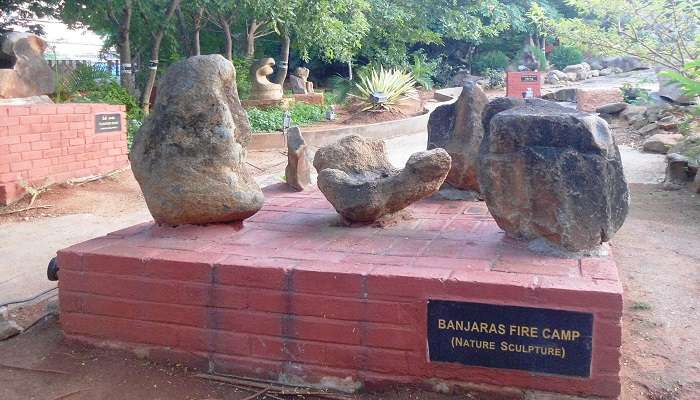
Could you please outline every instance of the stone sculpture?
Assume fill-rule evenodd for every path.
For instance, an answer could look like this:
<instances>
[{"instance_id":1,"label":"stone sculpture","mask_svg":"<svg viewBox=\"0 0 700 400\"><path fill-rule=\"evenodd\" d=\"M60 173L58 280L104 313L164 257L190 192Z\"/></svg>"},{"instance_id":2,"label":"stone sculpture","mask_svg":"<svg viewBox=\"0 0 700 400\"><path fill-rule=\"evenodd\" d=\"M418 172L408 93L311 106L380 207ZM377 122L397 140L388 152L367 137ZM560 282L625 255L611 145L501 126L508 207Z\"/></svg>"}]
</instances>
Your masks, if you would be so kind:
<instances>
[{"instance_id":1,"label":"stone sculpture","mask_svg":"<svg viewBox=\"0 0 700 400\"><path fill-rule=\"evenodd\" d=\"M287 184L298 191L302 191L311 184L311 164L308 157L306 144L299 127L293 127L287 131L287 147L288 163L285 170L285 178Z\"/></svg>"},{"instance_id":2,"label":"stone sculpture","mask_svg":"<svg viewBox=\"0 0 700 400\"><path fill-rule=\"evenodd\" d=\"M543 239L559 248L572 252L593 251L603 242L609 241L625 220L629 205L629 194L623 171L619 152L606 122L593 114L581 113L541 99L513 99L499 98L489 104L482 115L485 132L480 151L479 181L489 210L500 227L512 236L528 240Z\"/></svg>"},{"instance_id":3,"label":"stone sculpture","mask_svg":"<svg viewBox=\"0 0 700 400\"><path fill-rule=\"evenodd\" d=\"M268 76L272 74L275 63L274 59L270 58L264 58L259 60L251 65L251 75L253 78L250 96L250 100L255 100L259 101L272 100L274 101L283 99L283 90L281 85L269 81Z\"/></svg>"},{"instance_id":4,"label":"stone sculpture","mask_svg":"<svg viewBox=\"0 0 700 400\"><path fill-rule=\"evenodd\" d=\"M299 67L295 69L295 73L289 76L293 94L314 94L314 87L313 82L307 81L310 73L308 69L304 67Z\"/></svg>"},{"instance_id":5,"label":"stone sculpture","mask_svg":"<svg viewBox=\"0 0 700 400\"><path fill-rule=\"evenodd\" d=\"M235 70L231 62L219 55L204 55L189 58L173 64L159 82L159 92L154 109L135 137L130 157L133 172L142 189L148 207L156 222L169 225L210 223L240 221L253 215L261 208L264 200L262 191L245 168L246 148L251 136L250 124L238 98L235 77Z\"/></svg>"},{"instance_id":6,"label":"stone sculpture","mask_svg":"<svg viewBox=\"0 0 700 400\"><path fill-rule=\"evenodd\" d=\"M373 222L385 215L399 211L411 204L436 192L443 183L450 169L451 160L449 154L443 149L435 149L416 153L411 156L403 170L398 170L391 165L387 158L385 144L382 140L365 138L358 135L350 135L333 144L323 147L317 151L313 164L319 173L317 186L342 217L353 222Z\"/></svg>"},{"instance_id":7,"label":"stone sculpture","mask_svg":"<svg viewBox=\"0 0 700 400\"><path fill-rule=\"evenodd\" d=\"M483 136L483 129L481 121L483 108L488 104L488 99L480 87L473 82L467 82L456 102L438 107L430 115L428 125L428 149L443 148L450 154L452 160L451 169L445 181L454 187L463 190L480 191L477 176L479 149Z\"/></svg>"},{"instance_id":8,"label":"stone sculpture","mask_svg":"<svg viewBox=\"0 0 700 400\"><path fill-rule=\"evenodd\" d=\"M11 32L4 35L0 40L0 98L24 98L49 94L53 93L55 88L54 79L54 73L44 58L43 55L47 45L45 41L37 36L29 33Z\"/></svg>"}]
</instances>

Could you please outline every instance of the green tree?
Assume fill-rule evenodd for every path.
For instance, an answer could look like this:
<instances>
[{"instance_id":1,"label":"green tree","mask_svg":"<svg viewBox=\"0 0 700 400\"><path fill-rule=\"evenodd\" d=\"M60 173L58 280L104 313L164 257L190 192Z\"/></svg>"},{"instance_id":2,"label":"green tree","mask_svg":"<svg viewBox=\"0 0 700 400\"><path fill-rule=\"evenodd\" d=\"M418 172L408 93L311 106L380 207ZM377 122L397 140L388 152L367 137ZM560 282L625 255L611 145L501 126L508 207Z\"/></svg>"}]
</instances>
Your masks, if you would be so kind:
<instances>
[{"instance_id":1,"label":"green tree","mask_svg":"<svg viewBox=\"0 0 700 400\"><path fill-rule=\"evenodd\" d=\"M581 18L565 19L558 19L555 25L557 34L563 42L578 46L585 45L588 50L602 54L626 54L636 56L651 63L660 65L683 74L683 67L687 62L697 59L700 54L700 10L697 0L567 0L567 3L575 7L581 13Z\"/></svg>"},{"instance_id":2,"label":"green tree","mask_svg":"<svg viewBox=\"0 0 700 400\"><path fill-rule=\"evenodd\" d=\"M44 34L43 25L36 19L54 16L58 13L58 3L36 0L0 0L0 33L11 31L13 26L22 27L33 33L40 35Z\"/></svg>"}]
</instances>

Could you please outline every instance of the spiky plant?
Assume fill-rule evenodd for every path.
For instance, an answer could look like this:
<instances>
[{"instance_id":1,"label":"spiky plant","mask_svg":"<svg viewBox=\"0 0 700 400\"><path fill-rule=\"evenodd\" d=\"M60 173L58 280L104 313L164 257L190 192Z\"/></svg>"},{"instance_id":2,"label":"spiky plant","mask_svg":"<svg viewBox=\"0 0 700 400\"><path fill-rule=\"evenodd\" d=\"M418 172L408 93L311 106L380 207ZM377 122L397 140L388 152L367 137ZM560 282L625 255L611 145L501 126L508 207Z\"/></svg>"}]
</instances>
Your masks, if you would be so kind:
<instances>
[{"instance_id":1,"label":"spiky plant","mask_svg":"<svg viewBox=\"0 0 700 400\"><path fill-rule=\"evenodd\" d=\"M349 95L353 98L357 99L361 106L361 111L397 111L400 103L406 99L418 99L418 93L415 88L416 82L411 73L399 70L391 69L385 69L382 67L378 70L374 68L358 74L358 81L355 85L354 91ZM382 95L383 99L379 102L375 96Z\"/></svg>"}]
</instances>

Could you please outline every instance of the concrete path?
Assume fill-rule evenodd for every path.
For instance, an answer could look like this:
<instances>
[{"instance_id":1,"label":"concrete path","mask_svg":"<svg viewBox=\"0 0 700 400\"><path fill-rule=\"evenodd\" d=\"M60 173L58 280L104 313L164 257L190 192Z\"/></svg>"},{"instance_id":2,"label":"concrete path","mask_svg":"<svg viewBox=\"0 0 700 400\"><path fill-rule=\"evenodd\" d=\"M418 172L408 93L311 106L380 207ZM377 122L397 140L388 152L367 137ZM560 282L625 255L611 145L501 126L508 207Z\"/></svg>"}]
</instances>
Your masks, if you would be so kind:
<instances>
[{"instance_id":1,"label":"concrete path","mask_svg":"<svg viewBox=\"0 0 700 400\"><path fill-rule=\"evenodd\" d=\"M151 219L145 207L130 214L118 217L102 217L90 214L77 214L36 220L29 223L14 223L3 225L0 231L0 304L13 300L29 297L55 286L56 282L49 282L46 277L46 268L50 259L55 256L56 251L74 244ZM622 146L621 151L626 175L630 183L658 183L663 180L665 167L664 156L642 153L631 148ZM426 149L427 133L421 133L387 140L390 161L398 168L402 168L412 153ZM255 179L263 186L280 182L281 174L279 172Z\"/></svg>"}]
</instances>

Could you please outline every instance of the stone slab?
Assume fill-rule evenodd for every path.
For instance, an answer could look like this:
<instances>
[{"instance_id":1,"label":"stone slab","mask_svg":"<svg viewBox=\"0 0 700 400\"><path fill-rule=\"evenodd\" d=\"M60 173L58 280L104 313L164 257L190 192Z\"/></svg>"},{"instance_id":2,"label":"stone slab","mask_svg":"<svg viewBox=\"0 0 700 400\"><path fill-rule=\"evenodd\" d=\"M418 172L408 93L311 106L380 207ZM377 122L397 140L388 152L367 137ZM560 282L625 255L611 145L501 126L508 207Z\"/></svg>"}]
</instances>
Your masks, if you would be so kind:
<instances>
[{"instance_id":1,"label":"stone slab","mask_svg":"<svg viewBox=\"0 0 700 400\"><path fill-rule=\"evenodd\" d=\"M277 380L292 379L328 386L341 385L347 389L380 388L398 384L422 384L439 387L469 383L614 399L620 392L620 365L622 290L613 258L561 259L529 252L524 246L505 237L486 210L485 203L428 199L409 206L411 218L381 229L365 225L341 226L336 213L318 191L292 192L282 184L266 188L266 206L243 225L160 227L147 222L59 251L61 323L68 338L100 345L116 345L146 353L151 359L185 363L194 367ZM431 300L583 313L592 317L589 376L584 377L511 368L497 368L453 362L432 361L427 343L429 326L428 304ZM534 340L531 328L527 338L517 333L500 338L492 331L486 340ZM483 315L483 322L496 323L502 315ZM555 327L533 321L522 326Z\"/></svg>"},{"instance_id":2,"label":"stone slab","mask_svg":"<svg viewBox=\"0 0 700 400\"><path fill-rule=\"evenodd\" d=\"M587 112L594 112L599 107L607 104L621 102L623 101L623 96L621 90L616 88L611 89L576 89L576 96L577 110Z\"/></svg>"}]
</instances>

